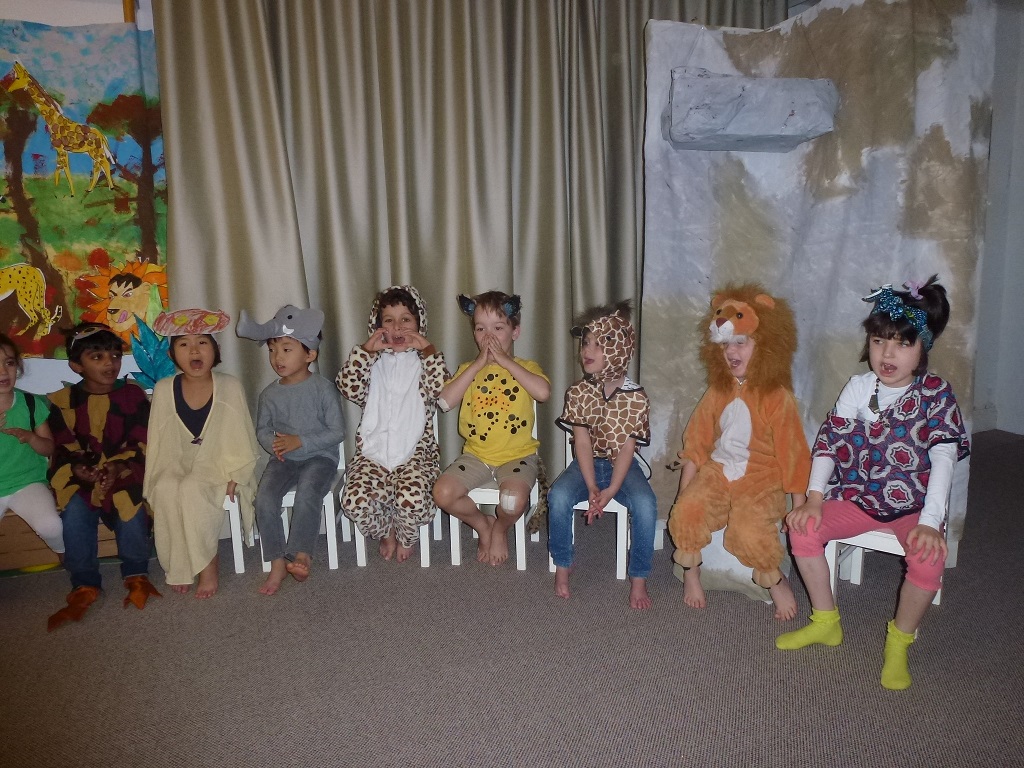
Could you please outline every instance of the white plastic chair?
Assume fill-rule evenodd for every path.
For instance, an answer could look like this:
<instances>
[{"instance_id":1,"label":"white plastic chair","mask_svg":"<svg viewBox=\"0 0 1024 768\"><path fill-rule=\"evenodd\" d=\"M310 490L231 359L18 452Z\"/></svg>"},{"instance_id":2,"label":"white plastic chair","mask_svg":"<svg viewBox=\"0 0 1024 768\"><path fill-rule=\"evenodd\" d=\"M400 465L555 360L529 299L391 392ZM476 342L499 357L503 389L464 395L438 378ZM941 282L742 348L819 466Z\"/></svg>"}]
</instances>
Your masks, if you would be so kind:
<instances>
[{"instance_id":1,"label":"white plastic chair","mask_svg":"<svg viewBox=\"0 0 1024 768\"><path fill-rule=\"evenodd\" d=\"M517 520L513 527L516 553L516 568L521 571L526 569L526 524L536 511L539 503L539 482L535 481L531 490L529 506L525 513ZM500 502L498 484L492 481L484 485L470 490L469 497L478 505L489 505L497 507ZM450 544L452 565L461 565L461 522L457 517L449 515ZM537 436L537 407L534 401L534 418L532 434L535 440ZM531 534L531 541L539 542L540 538L538 531ZM473 530L473 537L477 538L477 533Z\"/></svg>"},{"instance_id":2,"label":"white plastic chair","mask_svg":"<svg viewBox=\"0 0 1024 768\"><path fill-rule=\"evenodd\" d=\"M830 576L833 599L837 599L837 587L839 579L847 580L856 585L861 585L863 578L865 549L905 557L905 552L894 534L884 531L870 531L849 538L830 541L824 550ZM940 605L942 591L941 586L932 601L933 605ZM944 524L944 537L948 540L948 525ZM948 517L948 500L947 496L946 507Z\"/></svg>"},{"instance_id":3,"label":"white plastic chair","mask_svg":"<svg viewBox=\"0 0 1024 768\"><path fill-rule=\"evenodd\" d=\"M628 552L630 540L630 534L627 508L613 498L605 508L605 512L610 512L616 514L616 578L623 581L626 577ZM656 520L654 549L659 550L664 549L664 534L667 524L666 520L660 518ZM568 432L566 433L565 448L566 467L573 461L573 446ZM583 500L574 506L574 511L583 511L589 508L589 500ZM555 564L549 555L549 568L550 572L555 572ZM575 530L575 515L572 517L572 532L574 538ZM644 474L649 478L649 468Z\"/></svg>"},{"instance_id":4,"label":"white plastic chair","mask_svg":"<svg viewBox=\"0 0 1024 768\"><path fill-rule=\"evenodd\" d=\"M344 443L339 448L339 457L338 472L328 492L323 498L321 524L319 533L326 534L328 549L328 565L330 569L337 569L339 565L336 522L335 489L343 477L345 470L345 462ZM236 573L244 573L244 567L240 513L237 502L225 497L224 507L228 514ZM295 491L291 490L282 498L282 518L285 539L288 535L291 513L295 500ZM261 549L262 570L269 573L272 563L263 559L262 542ZM248 542L251 547L256 537L251 533ZM349 535L345 540L351 540Z\"/></svg>"}]
</instances>

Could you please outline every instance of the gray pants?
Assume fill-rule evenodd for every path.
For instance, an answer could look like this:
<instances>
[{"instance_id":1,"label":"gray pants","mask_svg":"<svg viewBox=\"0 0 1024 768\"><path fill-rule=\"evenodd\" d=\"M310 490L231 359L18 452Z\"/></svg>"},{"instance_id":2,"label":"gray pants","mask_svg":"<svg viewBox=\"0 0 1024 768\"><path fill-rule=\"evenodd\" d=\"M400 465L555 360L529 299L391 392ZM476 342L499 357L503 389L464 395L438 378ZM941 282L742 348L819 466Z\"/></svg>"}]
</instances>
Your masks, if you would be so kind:
<instances>
[{"instance_id":1,"label":"gray pants","mask_svg":"<svg viewBox=\"0 0 1024 768\"><path fill-rule=\"evenodd\" d=\"M299 551L311 554L320 525L324 497L330 490L337 473L337 461L324 457L316 457L300 461L280 461L272 456L263 474L258 487L255 503L256 518L262 545L264 558L268 561L283 557L292 560ZM285 494L292 489L296 491L287 546L285 541L281 502ZM333 525L335 521L329 520L327 525Z\"/></svg>"}]
</instances>

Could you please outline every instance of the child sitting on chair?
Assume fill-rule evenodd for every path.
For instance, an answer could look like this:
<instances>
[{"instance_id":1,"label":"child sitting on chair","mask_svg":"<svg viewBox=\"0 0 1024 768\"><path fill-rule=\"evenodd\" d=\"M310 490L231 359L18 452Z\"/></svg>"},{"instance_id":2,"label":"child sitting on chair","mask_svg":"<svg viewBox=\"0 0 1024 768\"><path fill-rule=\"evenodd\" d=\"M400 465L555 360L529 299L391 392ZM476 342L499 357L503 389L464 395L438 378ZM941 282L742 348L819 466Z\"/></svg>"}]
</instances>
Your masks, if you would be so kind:
<instances>
[{"instance_id":1,"label":"child sitting on chair","mask_svg":"<svg viewBox=\"0 0 1024 768\"><path fill-rule=\"evenodd\" d=\"M153 331L169 338L169 354L180 373L160 379L154 388L150 426L149 460L143 492L153 508L155 545L168 584L175 593L185 595L196 582L195 598L211 599L219 589L219 536L225 516L225 496L237 501L245 534L251 529L253 517L252 504L259 449L242 383L233 376L213 371L221 361L220 349L214 335L225 329L231 320L226 313L195 308L161 313L154 322Z\"/></svg>"},{"instance_id":2,"label":"child sitting on chair","mask_svg":"<svg viewBox=\"0 0 1024 768\"><path fill-rule=\"evenodd\" d=\"M380 539L379 551L384 560L406 561L418 542L420 526L430 522L437 511L429 493L440 471L439 451L434 433L434 418L437 396L448 373L442 353L427 339L427 316L424 302L413 285L393 286L376 295L370 310L367 341L353 348L335 381L344 397L364 409L356 437L356 456L349 463L340 507L366 537Z\"/></svg>"},{"instance_id":3,"label":"child sitting on chair","mask_svg":"<svg viewBox=\"0 0 1024 768\"><path fill-rule=\"evenodd\" d=\"M548 497L550 553L556 567L555 594L563 598L570 597L569 578L574 557L573 508L578 502L590 499L583 516L588 524L601 516L612 498L627 508L630 519L630 546L628 572L630 580L630 607L647 610L652 604L646 584L652 565L657 514L657 499L635 456L639 446L649 444L649 400L644 390L625 376L636 343L629 301L612 306L595 307L583 313L572 328L572 335L581 338L580 355L584 378L567 388L563 413L556 422L573 435L575 458L552 485Z\"/></svg>"},{"instance_id":4,"label":"child sitting on chair","mask_svg":"<svg viewBox=\"0 0 1024 768\"><path fill-rule=\"evenodd\" d=\"M150 596L161 596L148 579L148 563L151 554L150 519L143 497L143 490L150 405L143 388L119 378L124 342L106 325L83 322L69 331L66 345L69 367L83 379L48 396L52 405L48 421L55 445L48 476L63 514L64 565L70 576L72 591L67 597L67 605L49 618L48 630L52 630L69 620L79 621L100 595L101 581L98 556L97 527L100 520L115 533L122 579L128 592L123 603L142 609Z\"/></svg>"},{"instance_id":5,"label":"child sitting on chair","mask_svg":"<svg viewBox=\"0 0 1024 768\"><path fill-rule=\"evenodd\" d=\"M324 496L332 490L339 462L339 445L345 436L345 422L337 392L325 378L310 371L309 365L317 359L324 316L323 311L286 305L267 323L257 324L242 310L236 329L237 335L267 344L270 364L279 379L266 387L259 396L255 437L271 457L259 482L255 502L255 512L264 559L271 561L271 570L259 592L265 595L275 595L288 573L298 582L304 582L309 576L312 550L320 524ZM286 542L282 517L282 499L293 488L295 492L289 535ZM325 524L336 525L332 518Z\"/></svg>"},{"instance_id":6,"label":"child sitting on chair","mask_svg":"<svg viewBox=\"0 0 1024 768\"><path fill-rule=\"evenodd\" d=\"M434 498L440 508L472 527L479 536L477 560L496 566L508 559L507 532L526 511L539 470L538 441L533 435L536 402L545 402L550 394L550 383L537 362L513 357L512 348L521 331L520 319L521 298L498 291L489 291L471 298L461 294L458 298L460 309L473 320L474 339L480 352L474 360L462 364L441 392L438 403L445 412L461 402L459 414L459 433L465 440L463 454L446 469L434 487ZM493 518L482 513L469 496L471 490L491 482L498 483L500 501Z\"/></svg>"},{"instance_id":7,"label":"child sitting on chair","mask_svg":"<svg viewBox=\"0 0 1024 768\"><path fill-rule=\"evenodd\" d=\"M786 494L792 494L794 507L802 504L810 467L810 455L792 388L791 366L798 339L793 315L785 301L767 295L758 284L731 286L714 296L704 320L701 353L710 385L693 411L685 431L679 491L667 524L677 549L673 558L684 570L684 603L693 608L705 608L707 599L701 582L701 550L710 543L712 532L725 528L724 548L753 571L753 581L770 592L778 620L792 620L798 611L792 588L780 569L785 556L778 527L787 510Z\"/></svg>"},{"instance_id":8,"label":"child sitting on chair","mask_svg":"<svg viewBox=\"0 0 1024 768\"><path fill-rule=\"evenodd\" d=\"M945 290L933 275L924 285L907 283L905 291L895 291L887 284L867 297L875 306L862 324L867 336L860 360L868 362L871 371L850 378L817 435L806 503L786 516L793 555L810 597L812 610L809 625L776 638L779 650L794 650L815 644L838 646L844 638L824 551L827 542L878 530L894 533L905 552L906 576L901 588L894 619L888 623L880 682L885 689L900 690L911 686L907 654L918 627L941 584L947 549L943 533L945 509L955 464L969 454L969 440L950 384L928 371L928 352L947 324L950 309Z\"/></svg>"}]
</instances>

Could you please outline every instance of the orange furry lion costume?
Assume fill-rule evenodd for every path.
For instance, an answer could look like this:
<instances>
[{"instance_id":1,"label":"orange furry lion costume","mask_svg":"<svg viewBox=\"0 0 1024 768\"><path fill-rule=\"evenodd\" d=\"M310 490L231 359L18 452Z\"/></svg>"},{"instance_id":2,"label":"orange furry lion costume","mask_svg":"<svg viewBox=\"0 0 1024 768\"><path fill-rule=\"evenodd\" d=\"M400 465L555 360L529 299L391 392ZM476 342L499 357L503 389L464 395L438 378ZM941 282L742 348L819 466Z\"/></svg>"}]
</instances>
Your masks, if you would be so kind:
<instances>
[{"instance_id":1,"label":"orange furry lion costume","mask_svg":"<svg viewBox=\"0 0 1024 768\"><path fill-rule=\"evenodd\" d=\"M779 540L778 523L786 515L786 493L805 494L810 468L810 455L792 388L791 366L797 343L795 321L787 303L766 293L758 284L730 286L714 296L709 311L702 320L703 338L700 354L707 371L709 387L692 413L683 437L683 472L696 473L681 491L670 512L668 527L677 548L673 559L686 569L701 564L701 550L710 542L712 532L725 528L724 547L746 566L753 568L753 582L768 589L783 579L780 568L785 552ZM735 377L722 349L740 336L755 342L743 379Z\"/></svg>"}]
</instances>

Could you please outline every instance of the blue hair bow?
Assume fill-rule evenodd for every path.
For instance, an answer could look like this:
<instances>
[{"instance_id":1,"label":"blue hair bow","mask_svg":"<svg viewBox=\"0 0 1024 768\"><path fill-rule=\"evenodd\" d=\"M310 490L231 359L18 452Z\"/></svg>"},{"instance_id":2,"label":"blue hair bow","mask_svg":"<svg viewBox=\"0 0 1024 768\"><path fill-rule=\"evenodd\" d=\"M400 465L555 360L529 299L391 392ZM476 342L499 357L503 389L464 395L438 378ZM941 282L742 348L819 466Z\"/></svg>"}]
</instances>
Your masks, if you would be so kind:
<instances>
[{"instance_id":1,"label":"blue hair bow","mask_svg":"<svg viewBox=\"0 0 1024 768\"><path fill-rule=\"evenodd\" d=\"M907 319L915 329L926 351L932 348L934 336L927 323L927 314L920 308L908 305L903 300L893 289L891 284L886 284L874 290L861 300L875 304L871 314L885 313L893 322L903 318Z\"/></svg>"}]
</instances>

